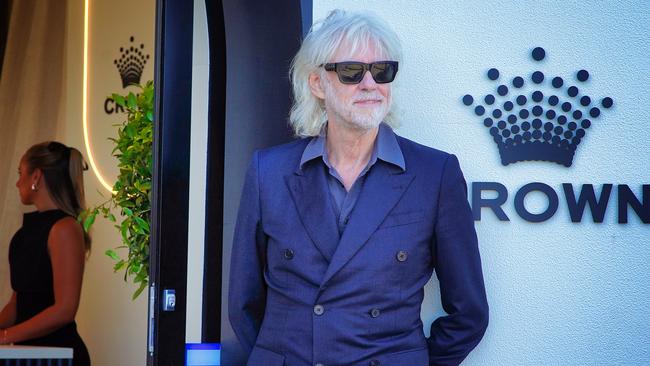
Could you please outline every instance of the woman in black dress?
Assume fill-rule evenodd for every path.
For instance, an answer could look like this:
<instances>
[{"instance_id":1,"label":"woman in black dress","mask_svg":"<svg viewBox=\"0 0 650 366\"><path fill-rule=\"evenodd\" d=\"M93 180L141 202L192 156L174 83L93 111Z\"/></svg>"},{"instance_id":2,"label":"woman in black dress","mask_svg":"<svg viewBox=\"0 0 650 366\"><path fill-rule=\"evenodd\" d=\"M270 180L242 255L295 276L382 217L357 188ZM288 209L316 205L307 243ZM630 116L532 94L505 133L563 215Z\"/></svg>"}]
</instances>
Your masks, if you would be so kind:
<instances>
[{"instance_id":1,"label":"woman in black dress","mask_svg":"<svg viewBox=\"0 0 650 366\"><path fill-rule=\"evenodd\" d=\"M20 160L17 185L22 204L35 205L36 211L24 215L23 224L11 240L9 251L10 274L13 293L11 298L0 313L0 344L35 345L73 348L75 366L91 365L88 352L76 329L75 317L79 302L85 260L90 247L90 240L75 217L84 209L83 172L87 167L80 152L57 142L45 142L32 146Z\"/></svg>"}]
</instances>

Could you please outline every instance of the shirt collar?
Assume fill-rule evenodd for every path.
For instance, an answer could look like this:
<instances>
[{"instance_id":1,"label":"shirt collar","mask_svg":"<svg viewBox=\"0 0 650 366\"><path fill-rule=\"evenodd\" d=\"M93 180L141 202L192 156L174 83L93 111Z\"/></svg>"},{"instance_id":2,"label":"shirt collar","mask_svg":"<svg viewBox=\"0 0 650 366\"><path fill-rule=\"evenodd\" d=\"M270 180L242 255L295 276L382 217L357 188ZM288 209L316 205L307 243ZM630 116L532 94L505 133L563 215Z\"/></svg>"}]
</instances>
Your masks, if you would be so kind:
<instances>
[{"instance_id":1,"label":"shirt collar","mask_svg":"<svg viewBox=\"0 0 650 366\"><path fill-rule=\"evenodd\" d=\"M370 164L374 163L376 158L388 163L398 166L403 171L405 171L405 163L403 155L395 134L391 128L386 124L382 122L379 127L378 134L374 146ZM314 159L321 157L327 165L326 137L325 127L320 135L313 138L308 144L303 152L300 163L301 170L304 164Z\"/></svg>"}]
</instances>

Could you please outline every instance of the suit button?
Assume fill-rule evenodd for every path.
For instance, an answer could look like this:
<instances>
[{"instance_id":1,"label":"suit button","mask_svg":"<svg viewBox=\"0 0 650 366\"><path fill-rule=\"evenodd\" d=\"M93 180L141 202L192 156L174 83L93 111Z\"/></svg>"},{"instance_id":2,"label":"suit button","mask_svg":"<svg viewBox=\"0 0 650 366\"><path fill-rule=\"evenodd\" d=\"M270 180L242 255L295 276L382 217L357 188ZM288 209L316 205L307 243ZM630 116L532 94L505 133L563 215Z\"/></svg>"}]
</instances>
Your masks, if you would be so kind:
<instances>
[{"instance_id":1,"label":"suit button","mask_svg":"<svg viewBox=\"0 0 650 366\"><path fill-rule=\"evenodd\" d=\"M377 360L372 360L369 362L369 366L380 366L380 362Z\"/></svg>"},{"instance_id":2,"label":"suit button","mask_svg":"<svg viewBox=\"0 0 650 366\"><path fill-rule=\"evenodd\" d=\"M349 217L350 216L344 218L344 224L347 225L349 221Z\"/></svg>"},{"instance_id":3,"label":"suit button","mask_svg":"<svg viewBox=\"0 0 650 366\"><path fill-rule=\"evenodd\" d=\"M315 314L320 316L321 315L324 313L324 308L323 306L319 304L320 305L315 305L313 310Z\"/></svg>"},{"instance_id":4,"label":"suit button","mask_svg":"<svg viewBox=\"0 0 650 366\"><path fill-rule=\"evenodd\" d=\"M370 314L372 318L376 318L380 316L381 312L380 310L375 308L371 310Z\"/></svg>"},{"instance_id":5,"label":"suit button","mask_svg":"<svg viewBox=\"0 0 650 366\"><path fill-rule=\"evenodd\" d=\"M408 255L406 251L402 250L400 250L399 252L398 250L396 257L399 262L403 262L407 260Z\"/></svg>"},{"instance_id":6,"label":"suit button","mask_svg":"<svg viewBox=\"0 0 650 366\"><path fill-rule=\"evenodd\" d=\"M291 249L285 249L284 254L285 259L289 260L293 259L294 255L294 251Z\"/></svg>"}]
</instances>

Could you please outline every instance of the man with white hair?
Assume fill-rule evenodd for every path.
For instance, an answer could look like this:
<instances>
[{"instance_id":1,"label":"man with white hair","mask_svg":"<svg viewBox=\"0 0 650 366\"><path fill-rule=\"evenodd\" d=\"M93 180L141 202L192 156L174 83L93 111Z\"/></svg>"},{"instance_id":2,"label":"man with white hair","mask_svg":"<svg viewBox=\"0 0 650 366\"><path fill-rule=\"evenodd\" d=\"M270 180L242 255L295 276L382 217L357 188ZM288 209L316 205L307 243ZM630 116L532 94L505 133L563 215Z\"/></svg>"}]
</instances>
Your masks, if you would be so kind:
<instances>
[{"instance_id":1,"label":"man with white hair","mask_svg":"<svg viewBox=\"0 0 650 366\"><path fill-rule=\"evenodd\" d=\"M287 144L255 152L247 173L233 243L229 295L229 320L248 357L248 365L262 366L401 365L458 365L479 342L488 324L488 310L477 241L472 216L466 197L466 185L456 157L397 136L390 126L395 126L391 89L402 56L399 38L383 21L369 14L333 11L326 19L314 25L293 61L291 73L295 99L289 120L300 139ZM424 334L420 311L425 286L435 269L439 281L442 306L446 314L433 321L429 339Z\"/></svg>"}]
</instances>

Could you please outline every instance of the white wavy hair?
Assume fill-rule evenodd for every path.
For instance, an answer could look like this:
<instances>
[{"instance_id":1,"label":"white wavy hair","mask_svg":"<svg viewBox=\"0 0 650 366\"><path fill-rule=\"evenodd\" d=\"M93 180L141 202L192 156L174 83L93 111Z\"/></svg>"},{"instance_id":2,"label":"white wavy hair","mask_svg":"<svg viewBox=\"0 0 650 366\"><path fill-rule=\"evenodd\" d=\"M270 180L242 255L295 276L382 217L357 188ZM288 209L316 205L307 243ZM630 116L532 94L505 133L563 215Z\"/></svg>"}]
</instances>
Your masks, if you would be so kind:
<instances>
[{"instance_id":1,"label":"white wavy hair","mask_svg":"<svg viewBox=\"0 0 650 366\"><path fill-rule=\"evenodd\" d=\"M402 62L402 52L401 43L396 33L382 20L376 16L367 12L361 13L347 12L339 9L331 11L325 19L314 23L291 64L290 73L293 89L294 99L290 114L290 123L296 135L301 137L318 136L327 119L323 101L312 94L309 85L309 74L316 72L325 72L321 65L330 62L341 46L345 44L348 57L352 57L372 45L388 60ZM396 110L394 99L384 121L392 127L398 127L395 110Z\"/></svg>"}]
</instances>

